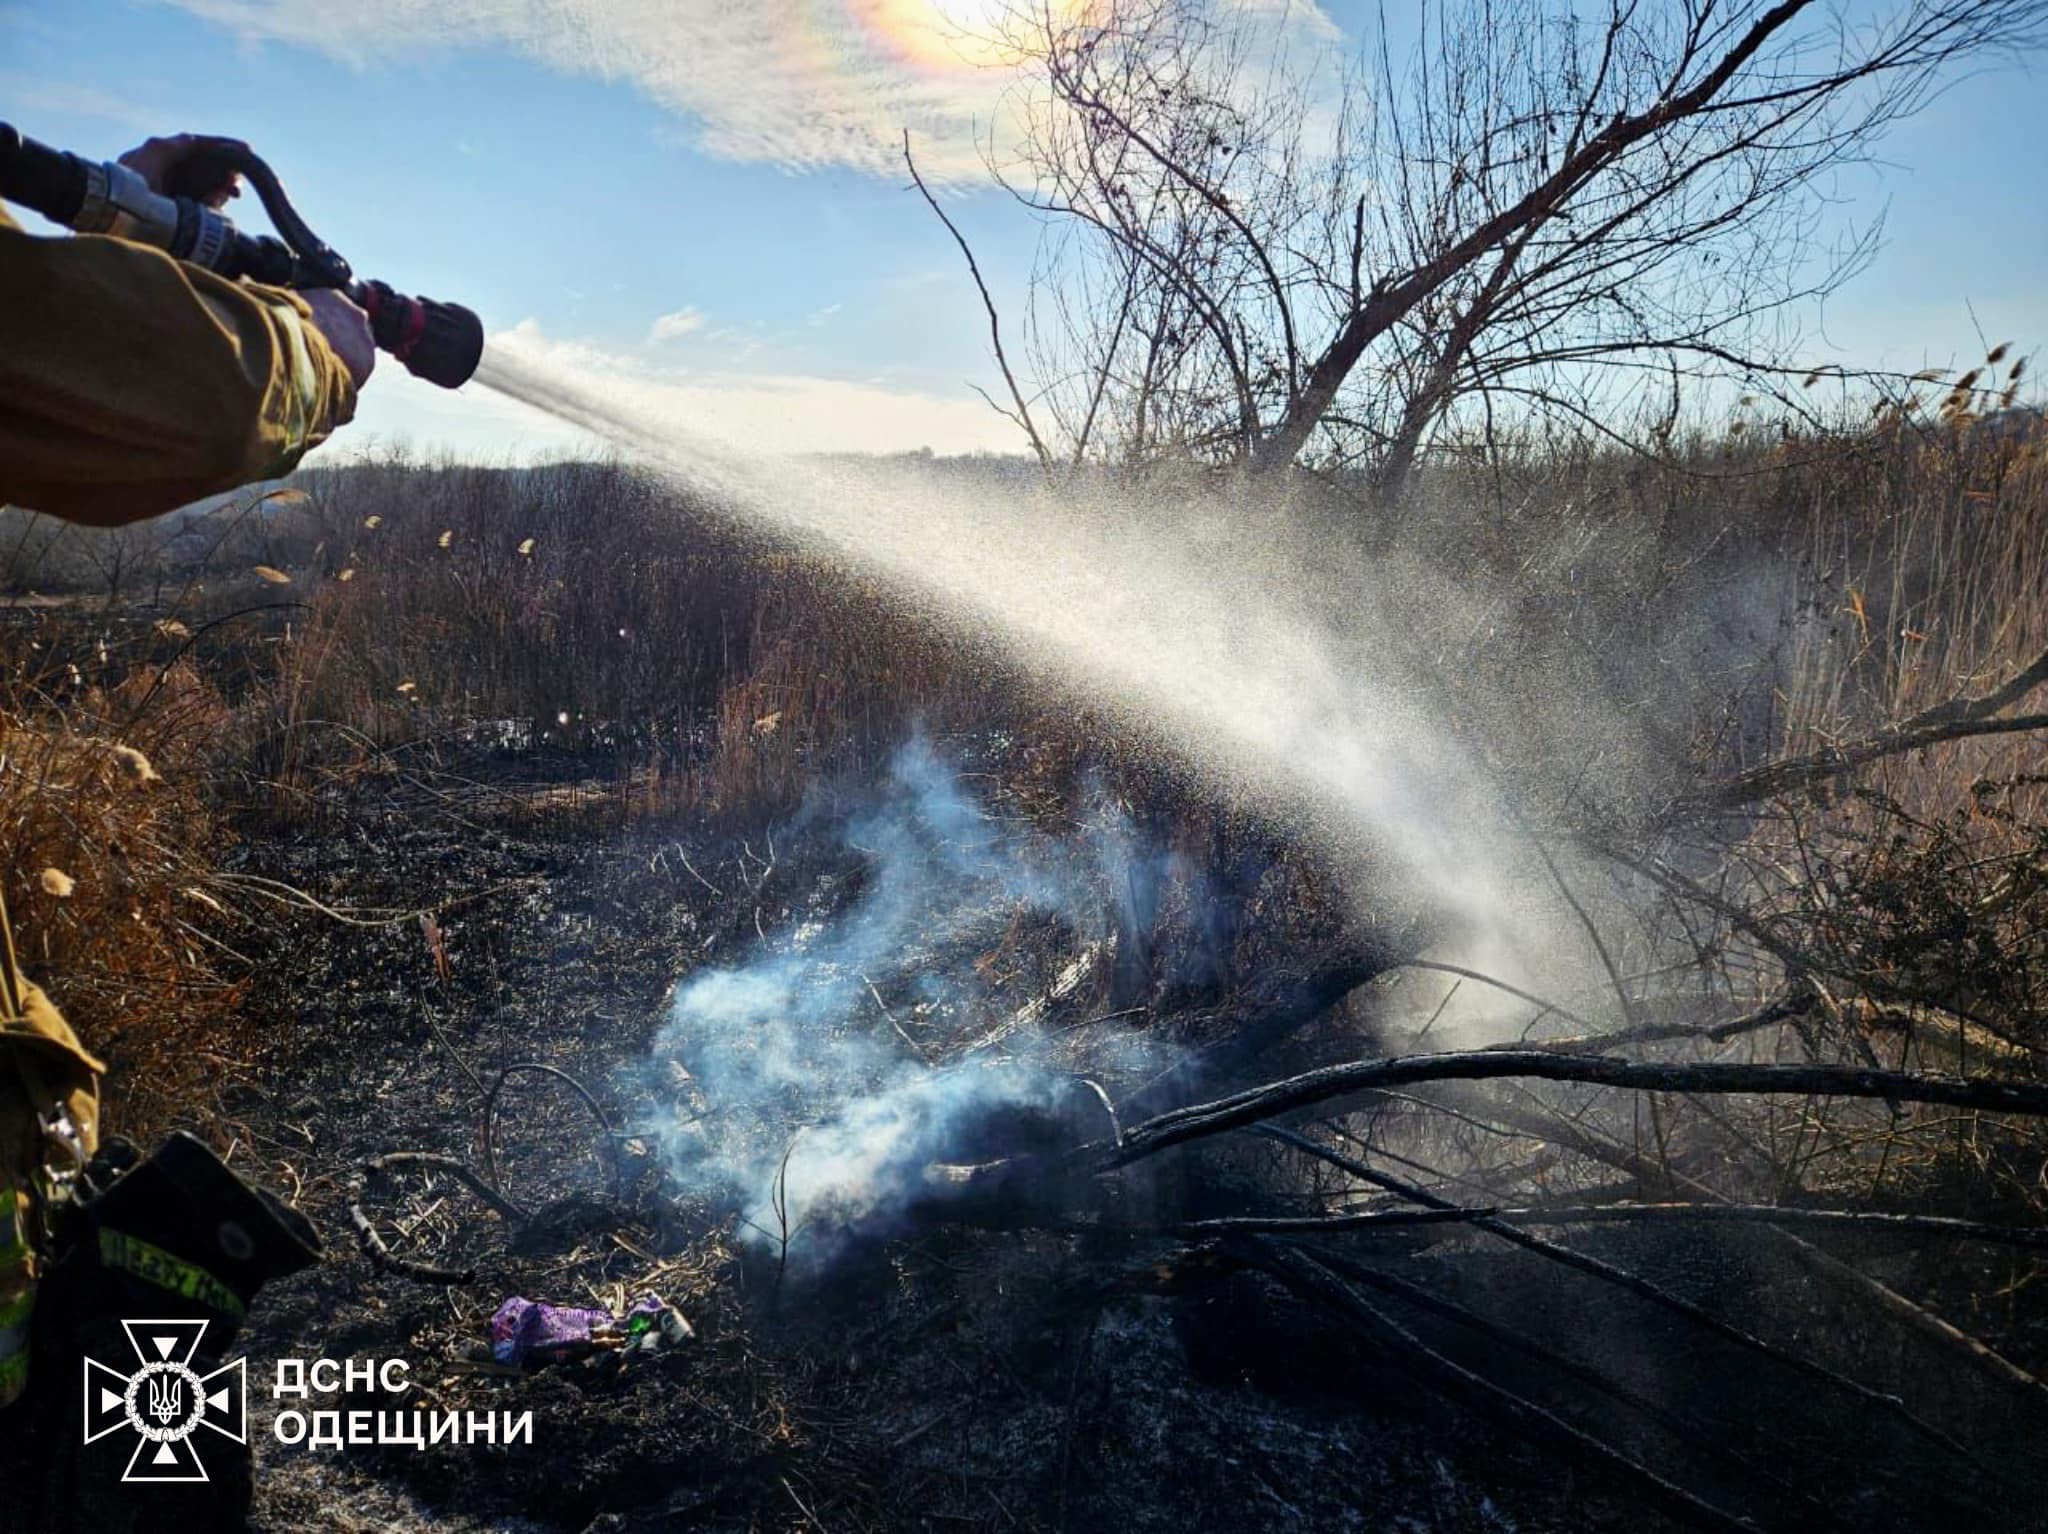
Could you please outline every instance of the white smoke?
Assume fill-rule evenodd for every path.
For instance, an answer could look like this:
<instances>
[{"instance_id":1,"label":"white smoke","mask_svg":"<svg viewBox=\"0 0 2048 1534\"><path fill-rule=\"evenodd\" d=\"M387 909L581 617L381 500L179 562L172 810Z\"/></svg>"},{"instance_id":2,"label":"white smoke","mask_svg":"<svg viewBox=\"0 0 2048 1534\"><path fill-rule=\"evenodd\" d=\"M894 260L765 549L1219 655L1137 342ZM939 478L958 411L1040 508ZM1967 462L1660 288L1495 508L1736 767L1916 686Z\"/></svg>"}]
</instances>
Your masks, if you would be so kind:
<instances>
[{"instance_id":1,"label":"white smoke","mask_svg":"<svg viewBox=\"0 0 2048 1534\"><path fill-rule=\"evenodd\" d=\"M865 866L859 892L824 923L765 940L739 965L701 970L679 988L655 1048L653 1089L678 1112L664 1139L671 1167L682 1187L737 1200L748 1240L825 1255L848 1233L880 1229L916 1195L923 1167L968 1143L975 1128L1003 1109L1052 1111L1064 1085L1028 1033L1006 1043L1004 1054L936 1070L926 1063L923 1050L1018 1005L1021 996L998 1001L973 972L971 962L1020 911L1054 916L1076 933L1100 927L1107 890L1125 882L1124 856L1146 854L1128 828L1111 817L1081 846L1059 844L990 820L927 741L917 737L896 752L878 801L849 819L838 834ZM885 986L908 1015L899 1017L880 999Z\"/></svg>"}]
</instances>

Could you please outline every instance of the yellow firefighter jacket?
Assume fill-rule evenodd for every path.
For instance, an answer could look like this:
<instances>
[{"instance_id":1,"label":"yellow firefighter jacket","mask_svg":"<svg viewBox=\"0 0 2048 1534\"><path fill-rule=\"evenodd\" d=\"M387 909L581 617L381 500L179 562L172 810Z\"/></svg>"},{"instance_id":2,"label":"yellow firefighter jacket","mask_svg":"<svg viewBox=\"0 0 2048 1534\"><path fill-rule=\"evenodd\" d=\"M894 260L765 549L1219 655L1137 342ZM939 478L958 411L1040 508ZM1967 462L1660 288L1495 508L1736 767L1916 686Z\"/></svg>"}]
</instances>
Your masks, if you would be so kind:
<instances>
[{"instance_id":1,"label":"yellow firefighter jacket","mask_svg":"<svg viewBox=\"0 0 2048 1534\"><path fill-rule=\"evenodd\" d=\"M99 1062L84 1050L68 1025L40 989L20 978L9 952L0 957L0 1027L0 1408L11 1403L27 1383L29 1330L40 1258L37 1247L54 1177L76 1173L97 1147Z\"/></svg>"},{"instance_id":2,"label":"yellow firefighter jacket","mask_svg":"<svg viewBox=\"0 0 2048 1534\"><path fill-rule=\"evenodd\" d=\"M148 247L106 236L39 237L29 234L0 209L0 501L92 525L118 525L174 509L191 501L292 470L302 455L354 415L355 390L349 374L314 325L304 301L289 291L230 281Z\"/></svg>"},{"instance_id":3,"label":"yellow firefighter jacket","mask_svg":"<svg viewBox=\"0 0 2048 1534\"><path fill-rule=\"evenodd\" d=\"M315 328L303 300L283 290L234 283L144 246L100 235L49 239L29 235L0 208L0 501L88 524L117 526L253 481L281 475L354 413L355 389L345 367ZM26 1380L28 1331L39 1261L37 1247L53 1184L97 1148L99 1062L86 1052L55 1006L18 972L0 908L0 1408L17 1398Z\"/></svg>"}]
</instances>

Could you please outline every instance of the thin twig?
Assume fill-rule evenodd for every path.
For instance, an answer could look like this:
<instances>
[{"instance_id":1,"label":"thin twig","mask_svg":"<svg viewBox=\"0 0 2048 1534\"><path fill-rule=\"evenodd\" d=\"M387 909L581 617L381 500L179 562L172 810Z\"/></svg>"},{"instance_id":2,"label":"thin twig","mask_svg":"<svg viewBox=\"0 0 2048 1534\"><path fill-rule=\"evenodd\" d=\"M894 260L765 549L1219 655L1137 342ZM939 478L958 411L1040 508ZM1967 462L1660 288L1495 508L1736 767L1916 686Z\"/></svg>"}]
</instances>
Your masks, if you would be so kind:
<instances>
[{"instance_id":1,"label":"thin twig","mask_svg":"<svg viewBox=\"0 0 2048 1534\"><path fill-rule=\"evenodd\" d=\"M916 188L953 238L964 256L988 317L994 355L1015 406L1014 421L1026 434L1042 469L1050 476L1054 467L1051 453L1032 421L1027 403L1008 362L1002 341L997 311L969 244L923 181L912 156L909 129L904 129L903 156Z\"/></svg>"},{"instance_id":2,"label":"thin twig","mask_svg":"<svg viewBox=\"0 0 2048 1534\"><path fill-rule=\"evenodd\" d=\"M884 1001L874 983L866 974L862 973L860 977L873 1000L898 1037L924 1065L930 1066L932 1062L921 1045L908 1034Z\"/></svg>"}]
</instances>

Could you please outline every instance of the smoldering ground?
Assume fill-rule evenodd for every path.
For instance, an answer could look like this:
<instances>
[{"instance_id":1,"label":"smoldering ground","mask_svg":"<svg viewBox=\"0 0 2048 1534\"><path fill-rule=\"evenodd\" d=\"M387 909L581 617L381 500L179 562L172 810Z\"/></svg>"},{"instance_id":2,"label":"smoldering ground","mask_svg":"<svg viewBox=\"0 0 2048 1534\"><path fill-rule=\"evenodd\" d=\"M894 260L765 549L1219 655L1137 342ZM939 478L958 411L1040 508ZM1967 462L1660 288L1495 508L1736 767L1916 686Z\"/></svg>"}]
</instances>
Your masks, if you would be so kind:
<instances>
[{"instance_id":1,"label":"smoldering ground","mask_svg":"<svg viewBox=\"0 0 2048 1534\"><path fill-rule=\"evenodd\" d=\"M656 991L679 971L685 972L684 995L702 981L696 1000L720 998L728 1026L714 1036L719 1053L738 1057L731 1067L739 1086L724 1095L714 1090L714 1078L655 1077L662 1106L673 1120L698 1119L694 1127L679 1123L686 1152L667 1186L718 1202L712 1220L699 1220L700 1207L650 1207L653 1230L625 1228L618 1244L599 1239L587 1245L579 1265L563 1269L561 1253L550 1248L545 1265L494 1265L490 1291L495 1298L509 1283L545 1285L537 1293L563 1293L570 1283L607 1284L637 1274L671 1295L684 1242L697 1243L685 1266L704 1273L702 1288L682 1293L692 1316L707 1311L724 1319L734 1354L790 1348L791 1370L814 1374L838 1391L847 1380L872 1377L877 1358L891 1348L901 1352L882 1367L895 1368L905 1405L861 1410L863 1460L903 1459L893 1446L906 1439L931 1456L915 1462L954 1485L960 1463L1005 1462L1005 1473L1041 1487L1054 1485L1065 1475L1064 1432L1056 1426L1035 1456L1019 1456L1012 1436L995 1445L994 1429L979 1429L985 1460L966 1459L948 1434L927 1431L934 1377L983 1373L981 1354L960 1352L958 1339L943 1327L931 1327L934 1293L976 1315L1014 1321L1018 1342L997 1349L1005 1368L1065 1312L1019 1303L1019 1273L1042 1259L1046 1286L1063 1285L1079 1270L1091 1282L1108 1269L1099 1259L1105 1248L1125 1238L1110 1229L1103 1240L1050 1236L1021 1224L999 1240L962 1226L956 1217L942 1227L915 1225L918 1240L893 1240L873 1254L884 1261L831 1267L836 1281L823 1291L828 1296L857 1293L876 1313L860 1317L859 1347L801 1324L803 1313L832 1307L795 1305L784 1317L797 1324L740 1330L741 1314L755 1315L757 1265L722 1266L736 1230L758 1253L779 1247L778 1198L793 1230L792 1270L827 1261L871 1230L906 1234L906 1195L914 1200L908 1171L926 1159L970 1158L1015 1149L1019 1136L1035 1133L1048 1112L1042 1083L1097 1069L1087 1058L1035 1045L1040 1031L1026 1025L1012 1030L997 1047L974 1049L992 1027L1015 1015L1018 998L1042 994L1065 959L1084 953L1115 924L1107 910L1116 881L1109 871L1123 869L1128 883L1143 887L1147 868L1161 869L1174 901L1192 901L1186 875L1161 868L1172 858L1160 846L1146 805L1134 800L1135 819L1124 823L1091 810L1069 817L1084 829L1033 833L1008 819L1016 801L1003 797L1033 783L1046 748L1017 746L1043 717L1037 696L995 718L962 712L941 721L949 747L966 751L970 774L938 766L931 791L900 782L863 798L857 775L836 785L837 801L822 793L799 828L776 825L772 848L757 821L737 822L730 814L711 825L663 828L659 836L688 836L687 861L666 861L658 877L593 877L597 897L581 921L602 931L604 945L574 973L608 1013L632 1020L623 1026L578 1024L590 1012L589 998L537 1024L532 1010L517 1014L522 1030L479 1034L514 1059L534 1048L589 1078L595 1060L611 1070L621 1058L637 1062L649 1045L642 1024L656 1015L669 1016ZM1445 868L1464 840L1482 849L1496 836L1495 852L1510 864L1523 833L1501 805L1486 803L1485 784L1573 784L1615 794L1633 790L1626 768L1629 753L1600 732L1607 701L1553 709L1554 681L1573 672L1547 654L1509 686L1501 664L1454 666L1441 658L1469 654L1461 635L1482 627L1482 620L1517 636L1541 635L1555 618L1542 603L1572 588L1564 580L1519 602L1488 600L1484 583L1475 582L1468 601L1438 610L1459 617L1463 630L1435 628L1421 588L1405 607L1398 592L1374 609L1388 619L1408 614L1405 629L1398 623L1351 625L1367 599L1348 604L1343 590L1304 588L1291 597L1323 627L1303 630L1303 644L1325 644L1329 654L1305 673L1339 685L1357 655L1360 694L1344 708L1330 710L1330 728L1339 733L1385 731L1384 754L1410 754L1416 769L1401 787L1423 819L1414 826L1417 857L1427 857L1434 836L1447 851ZM1581 1352L1578 1338L1595 1332L1612 1346L1595 1350L1621 1372L1650 1376L1643 1389L1682 1392L1689 1411L1696 1404L1718 1417L1725 1398L1747 1409L1746 1419L1775 1432L1784 1413L1755 1412L1759 1364L1731 1346L1709 1358L1665 1349L1671 1323L1621 1305L1602 1289L1593 1298L1569 1291L1539 1329L1520 1270L1536 1259L1512 1254L1499 1266L1497 1290L1476 1284L1463 1292L1480 1308L1521 1330L1554 1339L1567 1352ZM1449 1114L1372 1110L1311 1132L1332 1136L1341 1128L1371 1139L1372 1147L1443 1169L1452 1179L1438 1185L1463 1197L1463 1177L1479 1179L1479 1198L1503 1183L1514 1192L1497 1195L1497 1202L1524 1202L1590 1188L1590 1196L1610 1197L1602 1163L1565 1162L1548 1151L1531 1161L1526 1140L1477 1131ZM1270 773L1213 769L1202 785L1239 800L1258 803L1295 833L1296 843L1329 826L1333 863L1345 863L1343 848L1356 849L1352 894L1362 911L1434 905L1439 884L1415 875L1391 856L1376 861L1370 832L1342 833L1343 818L1326 809L1319 820L1314 797L1298 785L1323 768L1310 759L1289 766L1276 760ZM1189 1196L1181 1206L1159 1208L1168 1220L1204 1219L1249 1210L1256 1215L1311 1211L1337 1200L1355 1206L1356 1185L1334 1177L1317 1188L1305 1189L1301 1163L1239 1138L1211 1144L1198 1164L1157 1167L1163 1193L1176 1194L1175 1171L1186 1171ZM1109 1359L1074 1337L1075 1352L1057 1351L1046 1375L1044 1397L988 1367L990 1389L956 1406L955 1421L997 1422L1005 1429L1034 1411L1059 1422L1080 1381L1084 1400L1099 1387L1104 1400L1142 1400L1134 1419L1178 1435L1190 1396L1173 1386L1166 1409L1149 1411L1162 1397L1134 1378L1126 1358ZM1224 1356L1219 1367L1236 1369L1246 1353L1266 1357L1261 1380L1286 1375L1297 1360L1330 1351L1321 1333L1285 1335L1253 1325L1275 1308L1270 1289L1246 1285L1240 1302L1192 1314L1209 1320L1189 1319L1188 1333L1242 1342L1236 1354ZM1403 977L1350 1016L1319 1024L1305 1046L1354 1056L1400 1047L1399 1025L1425 1021L1427 996ZM707 1353L675 1362L656 1383L636 1386L627 1449L638 1469L642 1424L700 1417L700 1402L754 1401L743 1389L713 1390L703 1384ZM1372 667L1397 677L1440 723L1439 735L1464 746L1467 782L1478 786L1461 792L1458 776L1433 777L1422 738L1404 739L1396 709L1375 710ZM1153 1522L1133 1526L1169 1526L1170 1510L1188 1506L1161 1493L1158 1483L1186 1479L1193 1453L1164 1451L1147 1476L1106 1457L1086 1482L1103 1507L1121 1510L1140 1494L1158 1501ZM991 947L997 911L1023 912L1059 929L1036 947L1053 958L1006 986L972 962ZM1724 1260L1720 1241L1700 1247L1693 1268L1747 1324L1757 1316L1752 1293L1784 1270L1782 1260L1750 1270ZM1603 1150L1611 1143L1626 1173L1633 1146L1626 1102L1615 1098L1616 1112L1588 1102L1584 1094L1552 1099L1572 1114L1568 1127L1603 1139L1573 1140ZM1571 922L1553 923L1567 984L1544 992L1603 1025L1613 1015L1606 985L1587 981L1572 949L1583 940ZM1134 562L1148 541L1173 549L1172 516L1154 509L1148 520L1145 506L1125 523L1087 534L1091 551L1124 549ZM1181 588L1166 588L1155 614L1126 609L1136 659L1165 656L1162 636L1181 624L1200 639L1205 627L1171 606ZM1051 1014L1050 1041L1059 1047L1094 1038L1089 1025L1117 1004L1100 995L1103 966L1070 1005ZM1675 1167L1714 1178L1738 1196L1763 1197L1736 1179L1732 1164L1694 1119L1692 1142L1674 1144ZM1621 584L1623 577L1607 568L1610 551L1568 546L1551 556L1573 579ZM656 981L638 995L622 954L631 933L654 931ZM943 498L943 467L930 475L880 475L880 483L908 487L899 508L909 517L924 497ZM516 947L550 964L574 958L574 947L550 927L523 939ZM1640 1242L1630 1253L1617 1243L1596 1248L1669 1278L1662 1255L1672 1249L1663 1240ZM693 1057L681 1019L671 1019L656 1060L690 1069L706 1064ZM1215 1392L1216 1401L1262 1420L1276 1408L1242 1390L1239 1374L1217 1374L1234 1388ZM419 1142L423 1123L442 1123L449 1144L459 1144L465 1124L405 1120L372 1148ZM1483 1020L1467 1014L1455 1034L1444 1018L1418 1048L1436 1048L1477 1038ZM1801 1350L1815 1345L1804 1313L1791 1308L1762 1316L1755 1324L1788 1330L1803 1327L1793 1340ZM1032 500L1008 494L961 493L1022 522L1031 515ZM641 1126L650 1095L643 1075L617 1094L632 1104L614 1120ZM1108 1026L1140 1029L1148 1035L1177 1030L1181 1017L1169 1005L1149 1007L1143 1023ZM1200 729L1177 735L1162 724L1153 733L1165 746L1195 758L1205 748ZM1343 1465L1400 1463L1407 1440L1342 1458ZM1070 556L1056 550L1035 564L1023 558L1013 575L1021 589ZM579 1155L589 1138L589 1122L572 1101L566 1116L569 1144ZM1237 570L1226 538L1207 578L1212 585L1229 587ZM1472 1246L1438 1235L1432 1243L1446 1250L1432 1262L1464 1268ZM1543 826L1541 793L1520 793L1511 803L1539 828ZM1456 931L1433 952L1454 961L1477 954ZM1068 523L1051 514L1031 525L1055 544L1069 536ZM1408 1254L1377 1234L1364 1250L1375 1263ZM1591 904L1601 889L1566 862L1565 879ZM1154 1326L1164 1326L1160 1310L1119 1312L1125 1335L1149 1315ZM1917 1381L1895 1382L1889 1372L1872 1371L1884 1390L1924 1394ZM1391 1024L1384 1038L1360 1038L1356 1025L1384 1015ZM1734 594L1760 608L1768 606L1769 583L1756 583ZM409 1225L432 1207L423 1193L417 1202L390 1211ZM1289 1074L1292 1066L1270 1058L1256 1061L1257 1080ZM1543 876L1521 881L1530 898L1558 899ZM1544 741L1540 752L1514 729L1517 698L1530 731ZM793 955L822 955L830 962L784 970L775 965ZM1821 1431L1832 1431L1841 1413L1815 1413L1798 1403ZM478 970L468 946L455 954L458 978ZM1739 665L1745 655L1739 631L1732 632L1724 658ZM913 1328L929 1328L935 1340L922 1350L903 1339ZM1460 1356L1490 1372L1500 1367L1476 1346ZM886 594L908 603L921 600L908 578ZM1260 949L1244 969L1261 977L1275 968ZM1219 757L1227 757L1231 736L1221 724L1211 730ZM1357 1474L1347 1469L1323 1477L1355 1493ZM1240 1196L1236 1209L1212 1199L1224 1177L1234 1179L1223 1191ZM746 737L759 709L742 708L734 735ZM1866 1456L1910 1464L1905 1458L1868 1454L1870 1438L1859 1425L1855 1440ZM1006 1050L1023 1065L1022 1075L989 1062ZM1335 1527L1334 1521L1305 1513L1293 1521L1299 1527ZM909 844L901 858L878 856L893 837ZM521 1116L514 1122L533 1144L538 1116ZM812 988L830 988L832 1004L810 1009ZM1842 1327L1843 1349L1868 1333L1868 1327ZM1099 1179L1107 1202L1118 1198L1122 1180ZM1218 652L1197 647L1188 665L1197 670ZM1246 648L1273 649L1255 629L1247 630ZM1088 690L1092 699L1115 693L1114 677ZM1558 720L1581 719L1583 737L1572 739ZM751 1051L783 1058L771 1071L753 1060ZM1631 977L1642 961L1633 954L1616 955ZM1444 1290L1428 1267L1414 1270L1426 1286ZM1209 561L1212 550L1181 553L1182 563ZM1418 1434L1429 1453L1453 1440ZM1366 1399L1384 1406L1371 1377L1362 1386ZM1473 1110L1472 1099L1447 1096L1448 1108ZM930 608L940 621L958 621L934 598ZM1643 1342L1639 1364L1619 1340ZM1726 1382L1712 1395L1693 1376ZM1532 1375L1519 1376L1533 1390L1553 1383ZM820 893L820 868L836 880L834 887ZM797 737L788 730L773 737L778 749ZM788 557L778 549L770 568L788 568ZM992 766L1001 777L1000 788L978 770ZM429 1308L446 1331L446 1305ZM1469 1449L1474 1440L1462 1426L1456 1441ZM1334 1417L1325 1403L1316 1411L1325 1426ZM1645 1451L1648 1463L1661 1464L1661 1448ZM1239 1500L1212 1501L1211 1506L1257 1505ZM408 1055L396 1074L418 1070ZM1142 916L1143 899L1132 899L1132 917ZM1469 983L1459 995L1474 999L1481 993ZM1210 684L1191 678L1191 697ZM1199 518L1191 519L1185 536L1197 536ZM872 960L876 966L861 976L852 970ZM1107 1086L1123 1085L1103 1066ZM1231 1017L1203 1037L1219 1037ZM1128 578L1139 582L1144 572L1134 564ZM1102 1435L1121 1433L1106 1418ZM1684 603L1665 604L1679 619ZM753 1442L746 1418L738 1433ZM545 1387L565 1391L574 1387L550 1381ZM871 1336L888 1339L886 1348L874 1347ZM738 693L741 704L756 696L752 690ZM921 1054L945 1064L927 1068ZM679 584L678 596L687 600L691 588ZM875 582L862 580L860 588L872 592Z\"/></svg>"},{"instance_id":2,"label":"smoldering ground","mask_svg":"<svg viewBox=\"0 0 2048 1534\"><path fill-rule=\"evenodd\" d=\"M926 1166L1047 1149L1103 1127L1103 1087L1086 1085L1035 1030L999 1028L1022 998L1000 996L980 972L1008 928L1022 919L1053 923L1077 946L1115 926L1134 885L1166 885L1197 920L1206 895L1199 873L1169 851L1150 845L1116 804L1095 793L1069 837L999 819L966 788L956 766L920 733L898 749L880 783L850 812L835 815L814 799L783 832L789 839L829 833L860 865L844 889L823 890L825 916L762 938L739 962L699 970L680 984L656 1043L647 1089L671 1114L661 1133L668 1170L679 1189L735 1208L742 1239L811 1266L827 1263L848 1240L889 1235L925 1193ZM1139 1036L1110 1034L1091 1041L1086 1071L1119 1087L1158 1071L1168 1052ZM952 1057L940 1068L930 1060L943 1047ZM981 1034L991 1047L958 1046Z\"/></svg>"},{"instance_id":3,"label":"smoldering ground","mask_svg":"<svg viewBox=\"0 0 2048 1534\"><path fill-rule=\"evenodd\" d=\"M1769 580L1702 581L1694 598L1648 584L1667 578L1640 546L1595 545L1596 519L1565 520L1505 584L1456 552L1494 536L1475 510L1436 508L1427 548L1365 549L1306 488L1185 479L1146 488L1085 479L1059 490L903 463L795 460L739 452L694 437L649 389L510 344L492 349L481 376L505 393L599 432L725 512L742 533L783 540L883 587L893 599L1032 675L1054 678L1200 776L1216 798L1274 820L1330 858L1363 925L1427 927L1423 956L1458 972L1410 971L1400 1006L1440 1049L1514 1036L1547 1016L1598 1029L1631 1021L1616 975L1684 959L1646 943L1620 954L1594 934L1628 925L1637 891L1573 845L1570 826L1592 818L1624 822L1675 789L1687 767L1688 711L1712 704L1727 676L1767 662L1785 587ZM901 812L880 812L853 835L875 843L875 876L834 930L769 938L750 962L690 979L662 1047L692 1078L672 1151L682 1186L740 1188L746 1228L779 1245L805 1227L858 1228L904 1206L913 1170L994 1105L1044 1104L1045 1072L969 1065L929 1073L879 1013L862 975L918 971L912 937L982 917L994 896L1073 917L1075 851L997 849L967 826L963 801L932 789L929 761L910 751L897 764ZM1087 859L1156 859L1127 826L1103 826ZM1593 649L1584 636L1602 626L1631 642ZM920 984L943 992L959 979L929 972Z\"/></svg>"}]
</instances>

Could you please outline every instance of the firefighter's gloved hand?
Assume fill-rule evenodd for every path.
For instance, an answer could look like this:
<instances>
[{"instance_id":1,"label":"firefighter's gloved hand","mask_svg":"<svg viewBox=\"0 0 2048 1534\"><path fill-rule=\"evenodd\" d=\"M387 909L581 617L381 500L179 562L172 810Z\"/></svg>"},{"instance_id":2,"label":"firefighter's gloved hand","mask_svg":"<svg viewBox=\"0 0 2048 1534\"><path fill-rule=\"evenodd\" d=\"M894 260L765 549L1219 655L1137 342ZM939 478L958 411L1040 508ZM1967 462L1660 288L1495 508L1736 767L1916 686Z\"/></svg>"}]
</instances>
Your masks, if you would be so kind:
<instances>
[{"instance_id":1,"label":"firefighter's gloved hand","mask_svg":"<svg viewBox=\"0 0 2048 1534\"><path fill-rule=\"evenodd\" d=\"M358 390L367 381L375 366L376 350L368 314L347 297L334 289L312 289L300 294L311 311L314 323L351 376Z\"/></svg>"},{"instance_id":2,"label":"firefighter's gloved hand","mask_svg":"<svg viewBox=\"0 0 2048 1534\"><path fill-rule=\"evenodd\" d=\"M161 194L187 196L217 210L242 191L241 175L227 163L223 151L248 153L248 146L241 140L187 133L151 138L121 155L118 162L141 175L152 190ZM374 367L375 349L367 314L345 296L333 290L312 290L303 294L315 325L360 389Z\"/></svg>"},{"instance_id":3,"label":"firefighter's gloved hand","mask_svg":"<svg viewBox=\"0 0 2048 1534\"><path fill-rule=\"evenodd\" d=\"M217 210L242 191L239 172L210 163L223 145L247 152L248 146L241 141L187 133L151 138L119 156L119 163L141 174L152 190L165 195L187 195Z\"/></svg>"},{"instance_id":4,"label":"firefighter's gloved hand","mask_svg":"<svg viewBox=\"0 0 2048 1534\"><path fill-rule=\"evenodd\" d=\"M194 1137L180 1133L116 1179L78 1212L66 1233L66 1249L55 1274L67 1291L64 1301L92 1314L200 1317L210 1322L204 1343L209 1352L224 1352L239 1329L257 1290L266 1282L307 1267L319 1257L319 1237L301 1214L240 1178Z\"/></svg>"}]
</instances>

